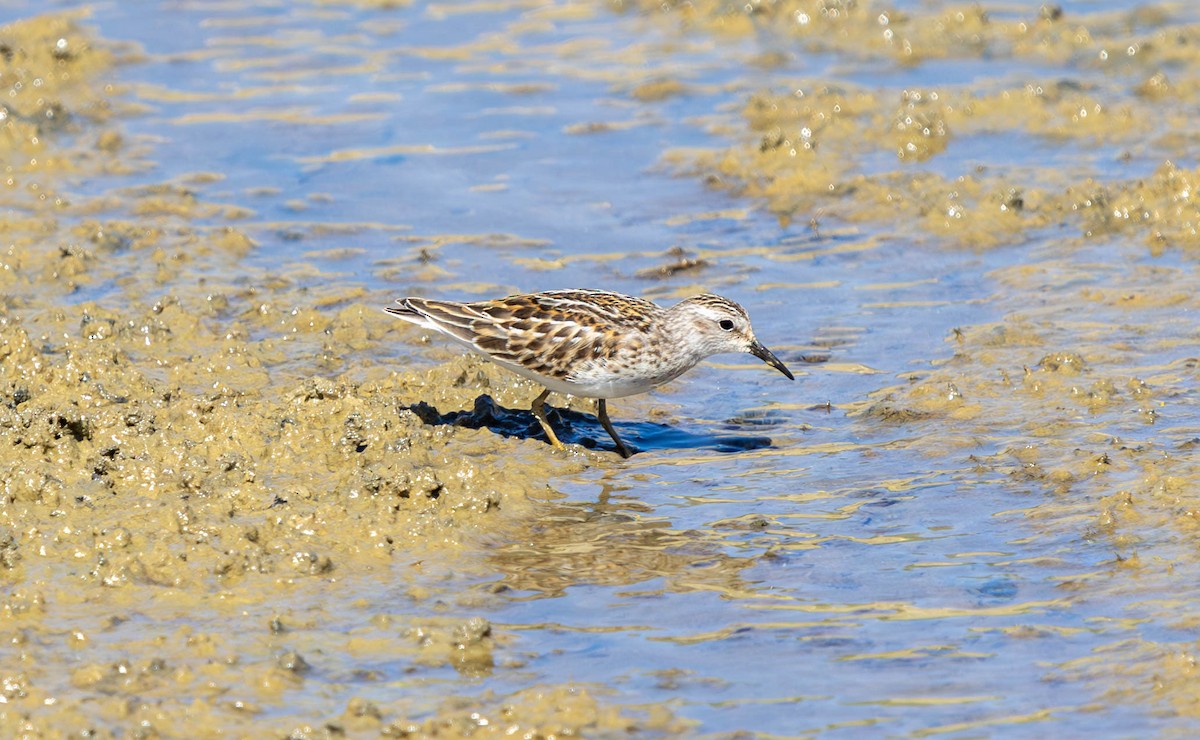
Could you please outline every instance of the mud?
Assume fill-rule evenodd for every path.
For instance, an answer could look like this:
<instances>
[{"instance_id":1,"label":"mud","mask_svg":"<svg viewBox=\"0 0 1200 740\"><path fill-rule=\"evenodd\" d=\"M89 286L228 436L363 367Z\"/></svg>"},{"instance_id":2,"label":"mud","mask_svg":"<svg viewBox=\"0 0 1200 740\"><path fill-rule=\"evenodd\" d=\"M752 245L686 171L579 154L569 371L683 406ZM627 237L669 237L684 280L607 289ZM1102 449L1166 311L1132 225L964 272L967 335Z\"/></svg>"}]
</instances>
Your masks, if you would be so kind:
<instances>
[{"instance_id":1,"label":"mud","mask_svg":"<svg viewBox=\"0 0 1200 740\"><path fill-rule=\"evenodd\" d=\"M419 339L378 310L391 299L345 284L315 289L300 277L235 266L257 246L233 224L252 213L241 206L207 202L191 189L221 175L193 175L188 181L119 189L97 200L70 197L70 178L132 171L140 167L112 112L124 106L106 79L122 53L91 37L69 16L46 16L0 29L5 55L7 186L5 200L0 349L0 580L4 649L0 734L176 734L185 726L193 738L223 734L547 735L670 729L669 713L624 710L595 697L587 686L549 686L512 695L447 701L440 708L351 698L342 715L295 727L275 709L310 676L353 684L378 680L371 669L341 668L323 659L316 635L352 628L349 653L367 664L407 665L414 674L446 667L470 677L494 671L493 645L503 639L486 620L393 615L380 603L351 618L314 597L357 573L381 584L428 561L446 561L534 515L539 501L555 497L546 480L604 459L578 449L563 455L519 428L515 440L455 424L433 423L411 408L418 401L448 409L469 408L483 392L520 409L538 392L473 359L458 357L427 371L405 371L404 357L378 362L379 347ZM414 585L404 599L426 603L436 594Z\"/></svg>"},{"instance_id":2,"label":"mud","mask_svg":"<svg viewBox=\"0 0 1200 740\"><path fill-rule=\"evenodd\" d=\"M1040 229L1066 223L1090 238L1132 235L1156 247L1192 248L1200 216L1192 194L1198 171L1175 163L1192 160L1189 137L1177 133L1196 102L1196 85L1171 83L1178 70L1197 63L1188 50L1195 26L1174 24L1166 7L1079 16L1035 10L991 12L980 6L898 13L875 3L755 3L747 14L720 3L694 3L659 16L662 23L679 23L721 34L765 34L800 46L804 53L834 52L846 63L869 64L883 60L916 64L943 57L978 65L980 60L1037 63L1077 62L1070 77L1031 66L1018 86L999 78L971 84L916 85L896 94L826 79L796 79L789 90L757 90L742 110L744 124L729 133L742 142L727 149L669 152L667 161L720 187L760 200L786 222L817 213L825 219L889 224L897 238L925 241L931 237L978 248L1013 243ZM956 158L941 168L915 168L902 165L931 161L959 142L994 138L996 152L977 151L969 163ZM1062 167L1013 167L1008 147L1026 147L1030 157L1062 157ZM1132 177L1110 176L1132 160L1155 163L1153 171ZM899 167L876 165L888 152Z\"/></svg>"},{"instance_id":3,"label":"mud","mask_svg":"<svg viewBox=\"0 0 1200 740\"><path fill-rule=\"evenodd\" d=\"M756 91L726 131L733 144L713 149L669 151L665 160L678 171L761 203L786 224L849 224L883 229L894 241L983 250L1039 242L1028 262L992 272L1006 316L1000 323L961 327L945 339L950 356L849 408L866 431L891 426L908 435L905 446L939 460L949 454L985 478L997 474L1035 499L1024 513L1048 538L1067 530L1088 541L1110 542L1113 557L1094 582L1062 584L1080 602L1136 591L1138 582L1191 590L1174 568L1190 571L1198 559L1194 543L1197 479L1193 401L1197 381L1194 316L1200 306L1194 261L1200 218L1195 190L1200 174L1184 121L1196 104L1196 87L1181 72L1196 65L1195 24L1180 23L1169 5L1078 16L1051 5L992 11L982 6L896 12L876 3L776 2L737 6L705 2L674 5L655 17L660 24L722 36L768 35L800 54L835 53L843 65L870 69L881 58L905 65L946 57L960 63L1031 62L1020 85L1001 80L908 87L899 96L835 80L797 78L790 89ZM1094 681L1106 686L1105 701L1149 704L1166 716L1196 717L1192 643L1130 639L1099 647L1100 654L1059 667L1054 679ZM1137 612L1152 621L1194 620L1194 608L1169 600ZM992 153L975 146L969 159L953 155L957 146L992 137L997 148L1024 147L1027 154ZM1068 64L1044 74L1036 64ZM1145 264L1166 255L1167 265Z\"/></svg>"},{"instance_id":4,"label":"mud","mask_svg":"<svg viewBox=\"0 0 1200 740\"><path fill-rule=\"evenodd\" d=\"M1171 717L1196 717L1195 643L1136 628L1139 620L1190 630L1200 619L1187 596L1196 564L1195 357L1197 178L1191 155L1196 27L1173 21L1170 7L1073 17L1053 7L990 13L976 5L899 13L872 3L813 2L566 5L504 32L616 10L678 40L681 56L698 45L770 39L750 69L780 68L796 50L890 70L938 61L1020 61L1022 78L887 90L814 75L771 90L741 78L736 112L712 111L701 123L720 145L666 151L665 165L762 207L812 237L810 243L638 253L561 252L522 234L408 233L397 225L262 221L254 207L273 190L222 191L228 173L197 171L164 182L128 183L151 170L156 141L129 135L122 123L184 93L145 85L135 94L112 85L115 68L142 61L138 50L96 37L79 15L45 16L0 28L5 175L0 233L0 645L0 734L191 736L673 736L694 728L672 705L631 702L602 681L524 685L543 651L515 652L521 631L555 626L496 623L482 615L497 601L562 597L578 586L641 587L620 597L710 593L730 602L764 600L761 569L837 540L888 546L915 540L908 532L795 530L790 520L847 521L874 496L862 481L802 484L788 478L850 449L868 459L899 447L929 461L930 470L875 473L889 507L921 477L952 469L966 487L994 483L1028 505L991 516L1016 518L1045 549L1003 557L1050 566L1076 542L1103 543L1112 556L1092 573L1054 573L1057 599L1018 601L975 616L1114 603L1121 639L1104 632L1091 656L1047 667L1049 680L1094 686L1097 699ZM861 380L850 400L751 406L727 426L759 425L774 436L696 436L666 446L702 450L671 460L681 471L713 465L710 450L746 452L743 463L782 482L765 496L815 510L745 512L743 500L714 495L746 478L746 469L698 471L678 498L737 509L699 529L675 530L635 496L660 484L650 459L616 462L586 400L561 401L566 452L550 449L526 408L539 389L429 338L378 310L396 296L317 266L362 256L355 246L308 250L303 261L265 267L254 235L276 230L295 240L368 228L392 233L399 254L373 263L374 278L468 292L497 288L502 279L470 270L454 250L484 243L529 274L649 258L634 274L663 298L730 283L731 259L814 263L810 281L754 274L759 289L806 296L839 283L817 272L822 260L850 256L867 261L896 242L951 252L1037 247L988 274L1003 319L951 331L938 358L909 358L892 378L861 362L828 362L868 325L830 326L809 346L796 338L791 356ZM712 92L678 63L642 70L646 48L596 52L626 64L615 72L580 60L583 41L548 51L576 79L603 79L635 106L677 105ZM771 608L835 613L823 627L964 615L903 600L827 604L771 593ZM304 166L412 156L496 154L524 133L503 130L489 143L335 147ZM816 409L845 414L855 439L783 444L773 428L782 413ZM468 47L407 49L414 57L480 64L479 51L505 50L487 69L521 70L523 48L492 41ZM722 646L750 630L706 621L673 631L662 642ZM973 627L1014 644L1085 630L1035 621ZM926 282L870 282L875 309L923 305ZM641 108L627 120L579 122L565 128L577 140L650 125L656 115ZM518 80L439 89L531 97L554 88ZM280 115L254 110L187 114L171 125L234 120L266 125ZM979 140L1030 147L1020 164L957 148ZM841 590L860 576L845 561L803 585ZM718 682L664 665L655 679L669 690ZM563 501L560 482L583 479L601 489L594 502ZM672 217L678 225L747 217L733 209ZM669 419L672 413L632 400L617 416ZM434 6L431 14L487 13L502 5ZM314 125L375 120L369 113L310 117ZM296 214L319 210L331 196L290 201ZM81 179L111 181L101 195L79 195ZM470 191L490 195L514 187L500 177ZM1068 79L1038 67L1064 64L1078 71ZM638 426L647 435L678 433L662 424ZM744 656L729 647L720 676Z\"/></svg>"}]
</instances>

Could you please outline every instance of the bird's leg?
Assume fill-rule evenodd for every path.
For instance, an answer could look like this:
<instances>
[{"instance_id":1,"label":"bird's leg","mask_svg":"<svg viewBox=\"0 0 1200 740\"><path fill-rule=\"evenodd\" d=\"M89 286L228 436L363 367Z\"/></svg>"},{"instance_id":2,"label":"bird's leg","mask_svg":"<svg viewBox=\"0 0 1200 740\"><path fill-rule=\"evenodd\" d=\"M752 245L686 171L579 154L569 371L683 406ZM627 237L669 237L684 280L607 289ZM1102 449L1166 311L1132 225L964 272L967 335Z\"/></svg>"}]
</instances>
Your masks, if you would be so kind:
<instances>
[{"instance_id":1,"label":"bird's leg","mask_svg":"<svg viewBox=\"0 0 1200 740\"><path fill-rule=\"evenodd\" d=\"M597 415L602 425L616 444L618 453L624 458L629 458L633 453L618 436L608 417L606 405L606 399L601 398L597 400Z\"/></svg>"},{"instance_id":2,"label":"bird's leg","mask_svg":"<svg viewBox=\"0 0 1200 740\"><path fill-rule=\"evenodd\" d=\"M544 403L551 390L547 388L532 402L531 409L532 412L539 422L549 441L553 446L559 449L564 449L564 445L558 439L545 413Z\"/></svg>"}]
</instances>

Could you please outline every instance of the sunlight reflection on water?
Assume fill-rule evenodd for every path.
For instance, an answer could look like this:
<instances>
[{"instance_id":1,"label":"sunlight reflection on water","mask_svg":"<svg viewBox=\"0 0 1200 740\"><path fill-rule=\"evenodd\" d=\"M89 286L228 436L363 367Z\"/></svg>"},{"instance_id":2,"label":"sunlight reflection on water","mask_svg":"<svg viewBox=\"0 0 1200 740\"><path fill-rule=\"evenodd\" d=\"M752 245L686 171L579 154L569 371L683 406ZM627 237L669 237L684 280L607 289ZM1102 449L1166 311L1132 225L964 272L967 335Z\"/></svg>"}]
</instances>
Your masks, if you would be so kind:
<instances>
[{"instance_id":1,"label":"sunlight reflection on water","mask_svg":"<svg viewBox=\"0 0 1200 740\"><path fill-rule=\"evenodd\" d=\"M568 286L604 287L668 301L702 287L730 294L747 306L760 337L803 375L794 385L733 359L703 365L668 391L613 406L615 423L643 453L631 461L549 484L569 496L517 538L476 554L504 595L461 609L486 614L513 637L504 649L521 667L480 680L445 675L455 692L560 681L607 683L625 700L667 704L708 732L851 735L867 727L898 736L942 729L1038 736L1051 726L1071 731L1140 734L1156 724L1137 703L1099 707L1088 681L1053 679L1051 667L1081 659L1133 632L1108 621L1125 612L1127 594L1082 589L1114 567L1113 542L1089 535L1096 492L1056 501L1021 456L1020 418L1045 412L1035 401L1017 401L1010 430L991 427L992 413L938 379L923 397L903 395L953 362L955 329L1001 322L1010 312L1029 310L1031 322L1062 326L1061 314L1024 305L1038 289L1006 293L1003 281L1056 247L1060 232L981 251L894 243L886 225L782 223L688 177L673 180L658 161L666 147L719 146L747 90L786 84L796 67L747 67L753 44L664 37L635 19L590 7L577 16L514 4L444 17L418 5L384 12L349 6L277 5L255 12L230 3L100 4L90 20L107 37L138 41L151 58L121 71L150 112L127 123L130 138L152 140L157 167L123 185L170 180L205 170L221 174L219 181L194 186L201 197L254 210L241 226L261 244L247 259L285 271L312 264L312 283L338 280L382 292L460 297ZM1026 136L997 133L975 137L927 167L949 177L1001 152L1015 168L1089 164L1088 146L1014 146ZM880 80L853 68L842 81L889 86L965 84L1042 70L988 60L953 68L954 76L920 65ZM696 90L658 103L635 104L628 91L649 78L679 74ZM1141 419L1122 406L1093 436L1139 433ZM671 246L705 261L698 269L646 278L675 259ZM1101 325L1120 323L1124 314L1096 302L1085 307ZM890 154L863 157L863 172L895 168ZM1070 350L1088 332L1084 329L1060 340ZM801 58L805 76L827 71ZM1004 360L1015 378L1030 367ZM1063 3L1070 13L1099 4ZM1022 361L1036 369L1040 347ZM831 362L802 362L813 351Z\"/></svg>"}]
</instances>

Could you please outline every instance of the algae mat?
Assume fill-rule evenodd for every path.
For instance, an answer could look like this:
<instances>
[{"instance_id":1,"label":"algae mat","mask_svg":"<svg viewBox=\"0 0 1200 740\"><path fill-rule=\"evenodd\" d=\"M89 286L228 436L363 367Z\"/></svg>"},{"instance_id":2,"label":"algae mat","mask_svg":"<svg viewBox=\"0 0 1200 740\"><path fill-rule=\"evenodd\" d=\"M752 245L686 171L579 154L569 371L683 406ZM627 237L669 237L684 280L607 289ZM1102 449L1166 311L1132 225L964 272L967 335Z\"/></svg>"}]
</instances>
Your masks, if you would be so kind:
<instances>
[{"instance_id":1,"label":"algae mat","mask_svg":"<svg viewBox=\"0 0 1200 740\"><path fill-rule=\"evenodd\" d=\"M1187 6L878 5L822 1L741 4L317 3L130 9L118 6L40 16L8 3L0 36L5 172L0 270L0 581L0 731L11 736L607 736L688 734L1038 736L1051 732L1186 733L1195 730L1196 246L1193 19ZM735 295L750 308L760 334L801 377L793 389L734 359L708 363L668 390L614 408L618 428L645 452L624 463L611 454L586 402L558 398L568 452L549 449L525 409L538 389L390 319L378 309L408 291L456 297L595 283L665 301L705 288Z\"/></svg>"}]
</instances>

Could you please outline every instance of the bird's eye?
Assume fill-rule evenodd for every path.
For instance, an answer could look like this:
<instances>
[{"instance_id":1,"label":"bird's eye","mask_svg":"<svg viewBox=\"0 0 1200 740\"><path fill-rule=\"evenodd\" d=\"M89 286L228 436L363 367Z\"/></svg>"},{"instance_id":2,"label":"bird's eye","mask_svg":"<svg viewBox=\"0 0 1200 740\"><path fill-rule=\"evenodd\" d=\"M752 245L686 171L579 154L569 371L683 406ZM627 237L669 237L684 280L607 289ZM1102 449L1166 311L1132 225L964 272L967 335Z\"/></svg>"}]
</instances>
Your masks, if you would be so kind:
<instances>
[{"instance_id":1,"label":"bird's eye","mask_svg":"<svg viewBox=\"0 0 1200 740\"><path fill-rule=\"evenodd\" d=\"M717 322L720 328L726 331L731 331L734 329L735 325L733 321L729 319L724 319Z\"/></svg>"}]
</instances>

